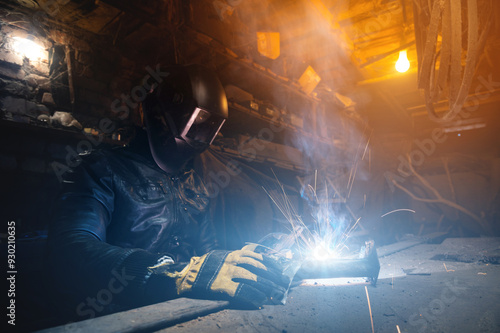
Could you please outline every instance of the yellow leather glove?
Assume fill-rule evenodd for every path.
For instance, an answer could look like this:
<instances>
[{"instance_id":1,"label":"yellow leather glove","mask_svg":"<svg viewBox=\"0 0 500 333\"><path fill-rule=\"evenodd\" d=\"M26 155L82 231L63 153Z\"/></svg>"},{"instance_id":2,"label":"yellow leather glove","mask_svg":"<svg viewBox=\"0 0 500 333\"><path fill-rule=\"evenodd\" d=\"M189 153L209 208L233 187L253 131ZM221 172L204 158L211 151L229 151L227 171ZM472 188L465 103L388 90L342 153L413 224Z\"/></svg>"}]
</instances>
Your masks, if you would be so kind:
<instances>
[{"instance_id":1,"label":"yellow leather glove","mask_svg":"<svg viewBox=\"0 0 500 333\"><path fill-rule=\"evenodd\" d=\"M268 299L283 299L291 280L282 274L282 268L276 260L262 254L244 248L233 252L216 250L199 257L192 257L189 264L180 271L165 270L167 264L151 267L153 271L163 268L163 274L175 279L176 286L178 295L191 295L197 297L223 299L229 299L251 304L257 307L261 305Z\"/></svg>"}]
</instances>

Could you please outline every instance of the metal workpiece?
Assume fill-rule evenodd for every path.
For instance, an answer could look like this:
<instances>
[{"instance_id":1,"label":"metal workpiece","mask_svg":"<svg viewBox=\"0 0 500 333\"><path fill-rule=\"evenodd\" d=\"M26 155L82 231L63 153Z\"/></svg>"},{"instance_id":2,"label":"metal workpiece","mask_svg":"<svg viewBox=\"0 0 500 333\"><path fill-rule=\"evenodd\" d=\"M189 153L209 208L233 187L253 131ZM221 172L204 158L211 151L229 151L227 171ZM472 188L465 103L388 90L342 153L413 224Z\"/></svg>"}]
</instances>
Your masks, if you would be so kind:
<instances>
[{"instance_id":1,"label":"metal workpiece","mask_svg":"<svg viewBox=\"0 0 500 333\"><path fill-rule=\"evenodd\" d=\"M376 249L372 240L371 241L367 241L361 250L358 258L334 258L321 260L313 259L305 259L295 278L302 279L344 278L364 277L368 279L372 285L376 285L380 269L380 265Z\"/></svg>"}]
</instances>

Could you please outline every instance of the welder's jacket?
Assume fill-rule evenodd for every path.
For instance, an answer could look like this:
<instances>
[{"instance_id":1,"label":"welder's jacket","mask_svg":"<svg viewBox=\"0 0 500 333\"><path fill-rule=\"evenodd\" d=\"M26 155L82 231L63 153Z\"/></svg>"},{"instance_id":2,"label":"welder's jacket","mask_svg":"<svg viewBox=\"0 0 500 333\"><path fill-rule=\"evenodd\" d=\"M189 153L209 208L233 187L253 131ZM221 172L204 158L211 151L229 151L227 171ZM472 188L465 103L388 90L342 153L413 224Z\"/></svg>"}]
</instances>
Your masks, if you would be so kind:
<instances>
[{"instance_id":1,"label":"welder's jacket","mask_svg":"<svg viewBox=\"0 0 500 333\"><path fill-rule=\"evenodd\" d=\"M99 291L108 289L121 290L114 297L113 302L122 301L137 305L166 299L175 294L175 286L171 282L152 279L147 268L156 264L158 259L166 255L178 262L187 262L193 255L202 255L216 247L215 237L208 210L209 197L200 178L192 169L171 177L156 166L143 137L135 146L106 151L102 150L91 154L72 172L65 177L62 194L56 204L52 223L49 233L49 243L48 268L59 289L78 298L95 297Z\"/></svg>"}]
</instances>

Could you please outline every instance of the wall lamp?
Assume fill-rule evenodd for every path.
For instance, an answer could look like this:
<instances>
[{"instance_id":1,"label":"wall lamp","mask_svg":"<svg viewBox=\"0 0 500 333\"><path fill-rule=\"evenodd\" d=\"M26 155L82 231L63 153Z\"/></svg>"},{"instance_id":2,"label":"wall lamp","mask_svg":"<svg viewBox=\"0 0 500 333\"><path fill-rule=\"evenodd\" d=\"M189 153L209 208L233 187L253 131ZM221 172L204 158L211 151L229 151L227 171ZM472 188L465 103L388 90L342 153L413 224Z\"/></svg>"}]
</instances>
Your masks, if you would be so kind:
<instances>
[{"instance_id":1,"label":"wall lamp","mask_svg":"<svg viewBox=\"0 0 500 333\"><path fill-rule=\"evenodd\" d=\"M48 61L48 54L45 48L34 41L34 37L31 35L29 35L25 38L21 37L12 37L13 43L12 42L13 51L22 56L27 58L31 61Z\"/></svg>"}]
</instances>

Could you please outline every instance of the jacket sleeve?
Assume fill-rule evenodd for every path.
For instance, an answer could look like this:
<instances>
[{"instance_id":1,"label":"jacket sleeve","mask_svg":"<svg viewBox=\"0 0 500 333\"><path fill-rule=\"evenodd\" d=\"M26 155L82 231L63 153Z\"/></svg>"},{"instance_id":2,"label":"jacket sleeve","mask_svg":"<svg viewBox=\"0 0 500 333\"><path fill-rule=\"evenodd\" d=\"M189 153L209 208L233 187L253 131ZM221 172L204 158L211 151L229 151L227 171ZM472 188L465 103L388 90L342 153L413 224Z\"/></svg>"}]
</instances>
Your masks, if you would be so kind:
<instances>
[{"instance_id":1,"label":"jacket sleeve","mask_svg":"<svg viewBox=\"0 0 500 333\"><path fill-rule=\"evenodd\" d=\"M196 255L202 255L219 248L219 245L217 241L215 229L213 222L210 196L201 177L193 170L192 174L193 178L192 182L194 187L196 188L197 196L197 204L193 205L198 213L198 221L199 225L196 246Z\"/></svg>"},{"instance_id":2,"label":"jacket sleeve","mask_svg":"<svg viewBox=\"0 0 500 333\"><path fill-rule=\"evenodd\" d=\"M114 209L113 174L104 154L97 153L84 162L65 178L61 194L56 202L49 232L47 269L50 277L60 290L83 301L88 297L95 298L99 292L112 296L113 300L131 305L139 305L167 299L175 296L175 287L172 280L164 279L154 281L155 288L162 288L165 292L159 292L147 286L152 282L148 268L156 264L163 255L151 253L141 249L131 249L114 246L106 243L106 229L110 222Z\"/></svg>"},{"instance_id":3,"label":"jacket sleeve","mask_svg":"<svg viewBox=\"0 0 500 333\"><path fill-rule=\"evenodd\" d=\"M197 248L197 255L202 255L219 248L218 241L217 243L216 237L215 230L214 226L210 217L210 213L209 211L205 213L203 218L200 224L199 241L199 245Z\"/></svg>"}]
</instances>

